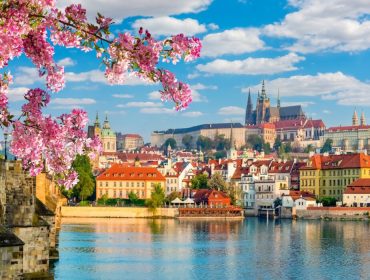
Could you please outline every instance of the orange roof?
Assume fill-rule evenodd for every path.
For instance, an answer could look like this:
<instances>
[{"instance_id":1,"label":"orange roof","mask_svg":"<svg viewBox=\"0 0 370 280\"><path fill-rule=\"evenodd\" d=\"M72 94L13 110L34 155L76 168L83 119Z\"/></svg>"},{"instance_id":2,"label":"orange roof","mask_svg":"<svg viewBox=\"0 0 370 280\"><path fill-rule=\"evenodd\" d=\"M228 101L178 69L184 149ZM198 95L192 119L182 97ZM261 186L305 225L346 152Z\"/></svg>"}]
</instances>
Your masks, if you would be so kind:
<instances>
[{"instance_id":1,"label":"orange roof","mask_svg":"<svg viewBox=\"0 0 370 280\"><path fill-rule=\"evenodd\" d=\"M236 179L241 179L241 176L242 174L247 175L249 174L249 167L241 167L241 166L237 168L232 176L232 179L238 180Z\"/></svg>"},{"instance_id":2,"label":"orange roof","mask_svg":"<svg viewBox=\"0 0 370 280\"><path fill-rule=\"evenodd\" d=\"M349 185L347 187L345 191L344 190L344 194L370 194L370 179L357 179Z\"/></svg>"},{"instance_id":3,"label":"orange roof","mask_svg":"<svg viewBox=\"0 0 370 280\"><path fill-rule=\"evenodd\" d=\"M122 180L128 180L133 181L131 180L150 181L165 181L165 177L155 168L147 167L128 167L121 164L115 164L97 177L97 180L113 180L117 181Z\"/></svg>"},{"instance_id":4,"label":"orange roof","mask_svg":"<svg viewBox=\"0 0 370 280\"><path fill-rule=\"evenodd\" d=\"M271 129L275 129L275 125L272 123L263 123L261 124L260 125L261 130L262 129L266 128Z\"/></svg>"},{"instance_id":5,"label":"orange roof","mask_svg":"<svg viewBox=\"0 0 370 280\"><path fill-rule=\"evenodd\" d=\"M325 170L330 169L337 169L360 168L370 168L370 156L362 153L360 154L354 154L332 155L325 156L323 155L315 155L310 158L311 166L302 167L302 169L321 169Z\"/></svg>"}]
</instances>

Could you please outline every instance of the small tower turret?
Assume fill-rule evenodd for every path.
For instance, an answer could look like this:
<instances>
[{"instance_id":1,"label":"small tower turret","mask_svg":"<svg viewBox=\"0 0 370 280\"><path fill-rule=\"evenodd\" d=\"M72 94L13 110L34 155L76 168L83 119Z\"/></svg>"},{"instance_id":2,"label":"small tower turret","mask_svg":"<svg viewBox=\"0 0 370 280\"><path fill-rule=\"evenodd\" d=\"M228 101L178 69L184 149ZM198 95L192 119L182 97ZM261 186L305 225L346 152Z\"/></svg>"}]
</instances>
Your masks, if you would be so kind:
<instances>
[{"instance_id":1,"label":"small tower turret","mask_svg":"<svg viewBox=\"0 0 370 280\"><path fill-rule=\"evenodd\" d=\"M362 110L362 112L360 120L360 124L361 126L365 126L366 124L366 120L364 112Z\"/></svg>"},{"instance_id":2,"label":"small tower turret","mask_svg":"<svg viewBox=\"0 0 370 280\"><path fill-rule=\"evenodd\" d=\"M358 124L358 117L356 109L355 110L353 114L352 121L352 125L354 126L358 126L359 122Z\"/></svg>"}]
</instances>

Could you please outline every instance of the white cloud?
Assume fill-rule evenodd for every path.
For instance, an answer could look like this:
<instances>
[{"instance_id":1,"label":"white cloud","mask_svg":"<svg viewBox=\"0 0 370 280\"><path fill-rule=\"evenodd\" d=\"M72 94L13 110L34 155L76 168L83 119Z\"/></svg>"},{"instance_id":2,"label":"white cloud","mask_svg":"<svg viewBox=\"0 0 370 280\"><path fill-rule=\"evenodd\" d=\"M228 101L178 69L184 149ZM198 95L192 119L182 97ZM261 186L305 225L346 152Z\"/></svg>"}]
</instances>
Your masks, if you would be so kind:
<instances>
[{"instance_id":1,"label":"white cloud","mask_svg":"<svg viewBox=\"0 0 370 280\"><path fill-rule=\"evenodd\" d=\"M22 87L17 87L15 88L10 88L7 96L10 102L24 101L24 95L29 89L30 88Z\"/></svg>"},{"instance_id":2,"label":"white cloud","mask_svg":"<svg viewBox=\"0 0 370 280\"><path fill-rule=\"evenodd\" d=\"M245 109L240 107L234 106L225 106L227 107L223 107L218 110L218 114L221 115L244 115L245 113Z\"/></svg>"},{"instance_id":3,"label":"white cloud","mask_svg":"<svg viewBox=\"0 0 370 280\"><path fill-rule=\"evenodd\" d=\"M200 24L197 20L189 18L183 19L179 19L171 17L158 17L154 18L137 19L132 25L133 28L137 30L141 27L148 30L152 34L157 36L162 35L167 36L182 33L188 36L192 36L196 34L206 32L207 30L205 24Z\"/></svg>"},{"instance_id":4,"label":"white cloud","mask_svg":"<svg viewBox=\"0 0 370 280\"><path fill-rule=\"evenodd\" d=\"M364 0L329 0L325 1L319 0L290 0L290 5L298 9L297 11L287 14L283 21L281 22L268 25L263 29L263 33L269 36L291 38L295 39L294 43L286 48L292 51L304 53L323 51L360 51L370 48L370 21L368 16L370 13L370 6L368 1Z\"/></svg>"},{"instance_id":5,"label":"white cloud","mask_svg":"<svg viewBox=\"0 0 370 280\"><path fill-rule=\"evenodd\" d=\"M160 100L161 98L161 93L158 91L152 91L154 92L150 92L148 95L148 98L152 100Z\"/></svg>"},{"instance_id":6,"label":"white cloud","mask_svg":"<svg viewBox=\"0 0 370 280\"><path fill-rule=\"evenodd\" d=\"M44 80L43 78L39 77L39 74L37 69L33 67L27 67L23 66L17 68L14 80L14 83L17 85L31 85L37 82L43 82Z\"/></svg>"},{"instance_id":7,"label":"white cloud","mask_svg":"<svg viewBox=\"0 0 370 280\"><path fill-rule=\"evenodd\" d=\"M191 73L187 75L187 78L190 79L194 79L200 76L200 74L196 72L192 73Z\"/></svg>"},{"instance_id":8,"label":"white cloud","mask_svg":"<svg viewBox=\"0 0 370 280\"><path fill-rule=\"evenodd\" d=\"M322 112L325 114L330 114L333 113L329 110L323 110Z\"/></svg>"},{"instance_id":9,"label":"white cloud","mask_svg":"<svg viewBox=\"0 0 370 280\"><path fill-rule=\"evenodd\" d=\"M214 57L226 54L240 54L253 52L264 48L264 42L259 38L260 32L257 28L248 28L244 29L240 28L234 28L236 29L226 30L222 32L210 34L206 35L202 40L203 47L201 53L202 56Z\"/></svg>"},{"instance_id":10,"label":"white cloud","mask_svg":"<svg viewBox=\"0 0 370 280\"><path fill-rule=\"evenodd\" d=\"M135 97L133 96L135 95L127 94L113 94L112 97L116 98L127 99Z\"/></svg>"},{"instance_id":11,"label":"white cloud","mask_svg":"<svg viewBox=\"0 0 370 280\"><path fill-rule=\"evenodd\" d=\"M208 101L206 97L202 95L196 90L193 87L193 86L190 86L191 89L192 99L193 102L206 102ZM148 94L148 98L151 100L160 100L161 98L161 93L158 91L153 91ZM197 87L196 88L202 85L200 84L198 84L194 86ZM203 89L205 89L204 87Z\"/></svg>"},{"instance_id":12,"label":"white cloud","mask_svg":"<svg viewBox=\"0 0 370 280\"><path fill-rule=\"evenodd\" d=\"M290 71L296 70L297 68L295 64L305 59L305 58L294 53L289 53L289 54L275 58L248 58L244 60L235 60L231 61L222 59L217 59L211 62L204 64L197 65L197 70L204 72L218 74L236 74L245 75L274 74Z\"/></svg>"},{"instance_id":13,"label":"white cloud","mask_svg":"<svg viewBox=\"0 0 370 280\"><path fill-rule=\"evenodd\" d=\"M65 78L67 82L83 82L88 81L86 82L100 83L109 84L102 71L94 69L89 71L77 73L73 72L66 72L65 74ZM128 75L125 80L123 85L128 85L132 86L137 85L148 85L152 84L139 78L133 75Z\"/></svg>"},{"instance_id":14,"label":"white cloud","mask_svg":"<svg viewBox=\"0 0 370 280\"><path fill-rule=\"evenodd\" d=\"M133 1L111 0L67 0L58 2L59 7L65 7L73 3L79 3L87 9L89 18L94 19L98 11L105 16L113 18L117 23L131 16L165 16L186 13L197 13L206 9L211 4L212 0L174 0L170 1L166 0L137 0Z\"/></svg>"},{"instance_id":15,"label":"white cloud","mask_svg":"<svg viewBox=\"0 0 370 280\"><path fill-rule=\"evenodd\" d=\"M196 83L198 84L190 85L191 89L196 90L216 90L219 88L215 85L205 85L200 83Z\"/></svg>"},{"instance_id":16,"label":"white cloud","mask_svg":"<svg viewBox=\"0 0 370 280\"><path fill-rule=\"evenodd\" d=\"M211 30L215 30L219 29L219 26L218 25L214 23L209 23L211 24L207 24L207 28Z\"/></svg>"},{"instance_id":17,"label":"white cloud","mask_svg":"<svg viewBox=\"0 0 370 280\"><path fill-rule=\"evenodd\" d=\"M360 81L352 76L348 76L339 71L334 73L319 73L316 75L312 75L292 76L288 78L280 78L266 82L266 88L268 93L271 91L268 89L280 89L280 96L283 101L284 96L317 96L324 100L330 100L337 101L338 104L352 106L370 106L370 100L369 96L370 88L370 83ZM260 89L260 85L253 85L250 90L255 92ZM248 92L249 88L243 88L242 92ZM276 95L275 91L271 94Z\"/></svg>"},{"instance_id":18,"label":"white cloud","mask_svg":"<svg viewBox=\"0 0 370 280\"><path fill-rule=\"evenodd\" d=\"M111 115L126 115L127 113L127 112L122 110L116 111L106 110L108 111L104 111L104 114Z\"/></svg>"},{"instance_id":19,"label":"white cloud","mask_svg":"<svg viewBox=\"0 0 370 280\"><path fill-rule=\"evenodd\" d=\"M190 111L182 113L183 116L188 117L192 117L196 118L194 117L199 117L203 115L203 113L199 111Z\"/></svg>"},{"instance_id":20,"label":"white cloud","mask_svg":"<svg viewBox=\"0 0 370 280\"><path fill-rule=\"evenodd\" d=\"M58 65L66 67L71 66L77 65L76 64L76 62L69 57L65 57L67 58L62 59L57 62Z\"/></svg>"},{"instance_id":21,"label":"white cloud","mask_svg":"<svg viewBox=\"0 0 370 280\"><path fill-rule=\"evenodd\" d=\"M90 98L54 98L56 99L52 99L51 104L56 105L88 105L95 104L96 102L94 99Z\"/></svg>"},{"instance_id":22,"label":"white cloud","mask_svg":"<svg viewBox=\"0 0 370 280\"><path fill-rule=\"evenodd\" d=\"M162 103L150 102L129 102L125 104L119 104L115 107L122 108L132 108L136 107L137 108L142 107L140 108L147 107L160 107L164 105Z\"/></svg>"},{"instance_id":23,"label":"white cloud","mask_svg":"<svg viewBox=\"0 0 370 280\"><path fill-rule=\"evenodd\" d=\"M174 114L177 112L173 109L157 107L152 107L150 108L144 108L140 109L140 113L147 114Z\"/></svg>"}]
</instances>

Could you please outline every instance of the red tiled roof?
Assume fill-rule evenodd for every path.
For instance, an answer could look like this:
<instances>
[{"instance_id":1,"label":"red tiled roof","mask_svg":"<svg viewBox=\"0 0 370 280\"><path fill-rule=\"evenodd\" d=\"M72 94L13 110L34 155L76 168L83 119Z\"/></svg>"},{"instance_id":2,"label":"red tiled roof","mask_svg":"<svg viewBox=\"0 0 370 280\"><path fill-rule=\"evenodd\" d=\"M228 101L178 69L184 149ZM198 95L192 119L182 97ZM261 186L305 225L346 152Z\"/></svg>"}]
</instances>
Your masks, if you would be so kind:
<instances>
[{"instance_id":1,"label":"red tiled roof","mask_svg":"<svg viewBox=\"0 0 370 280\"><path fill-rule=\"evenodd\" d=\"M243 174L247 175L249 172L249 167L238 167L235 171L231 179L232 179L236 180L241 179L241 175Z\"/></svg>"},{"instance_id":2,"label":"red tiled roof","mask_svg":"<svg viewBox=\"0 0 370 280\"><path fill-rule=\"evenodd\" d=\"M279 162L273 161L270 166L269 169L269 173L290 173L291 169L292 170L294 163L294 161Z\"/></svg>"},{"instance_id":3,"label":"red tiled roof","mask_svg":"<svg viewBox=\"0 0 370 280\"><path fill-rule=\"evenodd\" d=\"M163 160L163 156L157 154L141 153L131 153L119 152L121 153L116 153L118 158L124 162L133 161L134 161L137 159L139 159L139 161L159 161Z\"/></svg>"},{"instance_id":4,"label":"red tiled roof","mask_svg":"<svg viewBox=\"0 0 370 280\"><path fill-rule=\"evenodd\" d=\"M267 128L270 129L275 129L275 127L276 129L275 124L271 123L263 123L259 125L261 129Z\"/></svg>"},{"instance_id":5,"label":"red tiled roof","mask_svg":"<svg viewBox=\"0 0 370 280\"><path fill-rule=\"evenodd\" d=\"M97 177L97 180L115 180L117 181L122 180L126 180L155 181L165 181L165 177L155 168L145 167L127 167L121 164L115 164Z\"/></svg>"},{"instance_id":6,"label":"red tiled roof","mask_svg":"<svg viewBox=\"0 0 370 280\"><path fill-rule=\"evenodd\" d=\"M315 155L310 158L311 166L307 166L300 169L321 169L325 170L330 169L335 169L362 168L367 167L365 168L370 168L370 156L362 153L360 154L354 154L332 155L325 156L323 155Z\"/></svg>"},{"instance_id":7,"label":"red tiled roof","mask_svg":"<svg viewBox=\"0 0 370 280\"><path fill-rule=\"evenodd\" d=\"M125 134L123 135L122 136L122 137L126 137L137 138L143 138L138 134Z\"/></svg>"},{"instance_id":8,"label":"red tiled roof","mask_svg":"<svg viewBox=\"0 0 370 280\"><path fill-rule=\"evenodd\" d=\"M360 178L362 179L358 179L353 182L348 186L350 187L370 187L370 178Z\"/></svg>"},{"instance_id":9,"label":"red tiled roof","mask_svg":"<svg viewBox=\"0 0 370 280\"><path fill-rule=\"evenodd\" d=\"M344 194L370 194L370 179L358 179L349 185L348 185L345 191L344 190Z\"/></svg>"},{"instance_id":10,"label":"red tiled roof","mask_svg":"<svg viewBox=\"0 0 370 280\"><path fill-rule=\"evenodd\" d=\"M309 119L304 126L306 128L310 128L312 127L317 128L321 127L319 128L325 128L325 124L324 123L321 119L317 120L313 120Z\"/></svg>"},{"instance_id":11,"label":"red tiled roof","mask_svg":"<svg viewBox=\"0 0 370 280\"><path fill-rule=\"evenodd\" d=\"M329 132L346 131L353 131L366 129L370 129L370 125L361 125L357 126L343 126L331 127L326 130Z\"/></svg>"}]
</instances>

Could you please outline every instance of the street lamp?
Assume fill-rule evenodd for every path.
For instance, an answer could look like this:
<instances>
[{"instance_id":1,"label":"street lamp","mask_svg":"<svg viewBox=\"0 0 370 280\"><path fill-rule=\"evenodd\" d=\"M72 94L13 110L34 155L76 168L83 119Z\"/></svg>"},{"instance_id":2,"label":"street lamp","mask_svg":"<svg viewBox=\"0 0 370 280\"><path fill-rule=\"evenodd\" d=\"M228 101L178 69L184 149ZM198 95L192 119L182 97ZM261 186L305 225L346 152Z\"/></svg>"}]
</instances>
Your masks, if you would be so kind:
<instances>
[{"instance_id":1,"label":"street lamp","mask_svg":"<svg viewBox=\"0 0 370 280\"><path fill-rule=\"evenodd\" d=\"M7 142L9 134L7 130L4 130L4 156L6 162L7 159Z\"/></svg>"}]
</instances>

